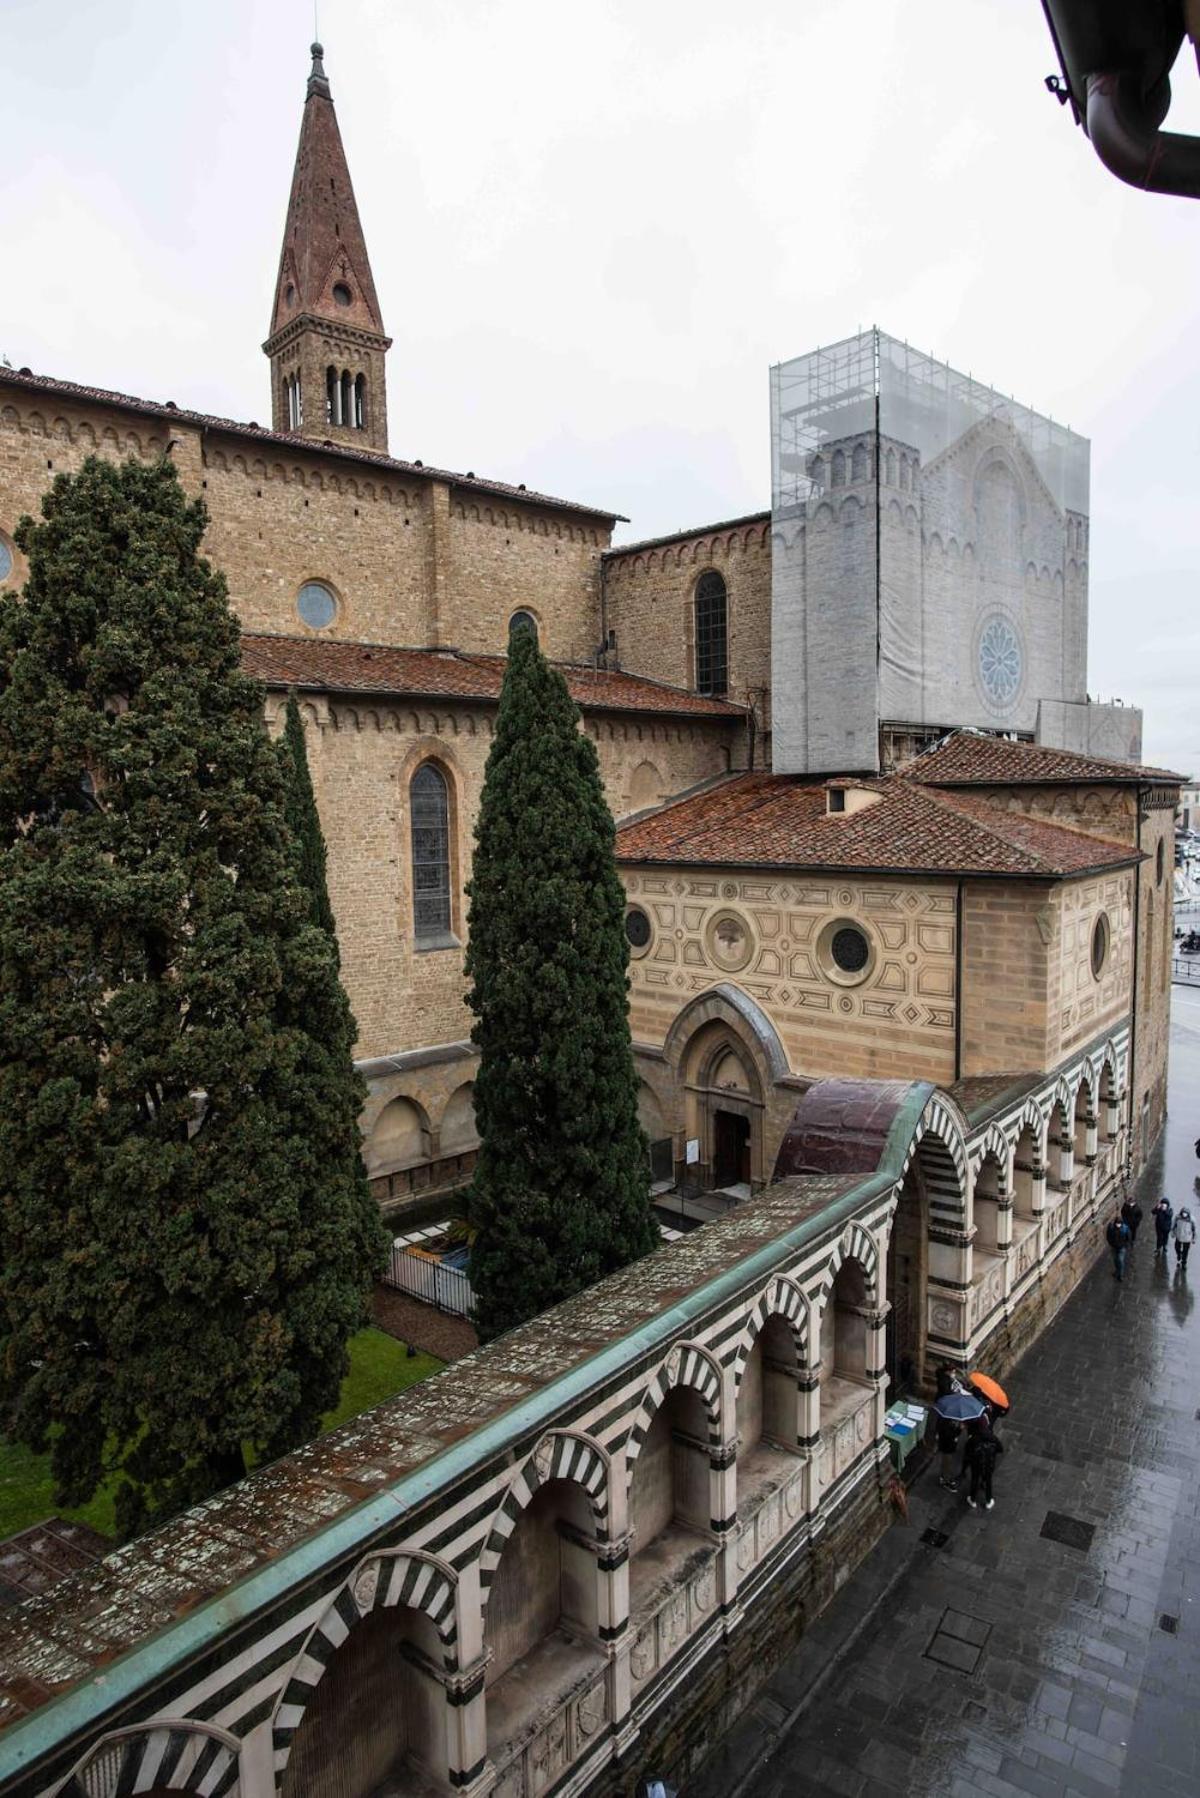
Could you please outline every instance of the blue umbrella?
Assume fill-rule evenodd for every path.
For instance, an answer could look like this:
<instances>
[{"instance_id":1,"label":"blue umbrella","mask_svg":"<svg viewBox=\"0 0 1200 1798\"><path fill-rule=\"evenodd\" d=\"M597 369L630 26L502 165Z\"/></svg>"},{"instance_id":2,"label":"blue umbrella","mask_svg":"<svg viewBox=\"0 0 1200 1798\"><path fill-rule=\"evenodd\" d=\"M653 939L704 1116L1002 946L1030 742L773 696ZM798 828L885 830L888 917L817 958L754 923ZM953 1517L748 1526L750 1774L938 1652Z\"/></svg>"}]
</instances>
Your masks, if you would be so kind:
<instances>
[{"instance_id":1,"label":"blue umbrella","mask_svg":"<svg viewBox=\"0 0 1200 1798\"><path fill-rule=\"evenodd\" d=\"M971 1421L983 1415L986 1407L973 1395L953 1392L936 1399L932 1409L941 1417L950 1421L961 1422Z\"/></svg>"}]
</instances>

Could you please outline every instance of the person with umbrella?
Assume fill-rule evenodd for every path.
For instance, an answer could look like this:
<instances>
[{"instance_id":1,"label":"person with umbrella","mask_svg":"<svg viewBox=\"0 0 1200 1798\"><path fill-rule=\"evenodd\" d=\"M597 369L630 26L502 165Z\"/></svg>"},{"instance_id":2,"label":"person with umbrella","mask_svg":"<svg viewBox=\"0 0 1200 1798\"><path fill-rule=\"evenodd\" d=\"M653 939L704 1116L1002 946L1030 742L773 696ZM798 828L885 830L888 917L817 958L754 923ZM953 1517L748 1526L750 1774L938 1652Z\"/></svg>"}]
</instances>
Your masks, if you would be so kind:
<instances>
[{"instance_id":1,"label":"person with umbrella","mask_svg":"<svg viewBox=\"0 0 1200 1798\"><path fill-rule=\"evenodd\" d=\"M980 1417L968 1426L966 1449L964 1453L964 1469L970 1469L971 1485L966 1503L974 1510L981 1504L987 1510L993 1509L993 1478L995 1462L1003 1452L1003 1446L993 1430L990 1417L985 1409Z\"/></svg>"},{"instance_id":2,"label":"person with umbrella","mask_svg":"<svg viewBox=\"0 0 1200 1798\"><path fill-rule=\"evenodd\" d=\"M1173 1209L1167 1197L1163 1195L1152 1209L1151 1215L1154 1221L1156 1240L1155 1257L1165 1257L1173 1223Z\"/></svg>"},{"instance_id":3,"label":"person with umbrella","mask_svg":"<svg viewBox=\"0 0 1200 1798\"><path fill-rule=\"evenodd\" d=\"M994 1379L978 1370L968 1376L971 1389L984 1405L990 1421L994 1424L998 1417L1006 1415L1010 1407L1010 1401L1004 1389Z\"/></svg>"},{"instance_id":4,"label":"person with umbrella","mask_svg":"<svg viewBox=\"0 0 1200 1798\"><path fill-rule=\"evenodd\" d=\"M1126 1256L1130 1240L1130 1230L1121 1213L1118 1209L1106 1229L1106 1240L1112 1254L1114 1276L1120 1283L1123 1279Z\"/></svg>"},{"instance_id":5,"label":"person with umbrella","mask_svg":"<svg viewBox=\"0 0 1200 1798\"><path fill-rule=\"evenodd\" d=\"M985 1414L985 1408L981 1400L973 1394L963 1391L958 1382L954 1379L952 1389L936 1397L932 1409L937 1425L939 1449L944 1441L949 1439L949 1430L943 1435L944 1426L953 1426L955 1443L960 1425L972 1422ZM946 1472L953 1473L953 1450L943 1451L941 1484L952 1490L957 1490L957 1480L947 1479Z\"/></svg>"},{"instance_id":6,"label":"person with umbrella","mask_svg":"<svg viewBox=\"0 0 1200 1798\"><path fill-rule=\"evenodd\" d=\"M940 1457L939 1485L952 1492L958 1491L958 1480L955 1469L956 1454L962 1426L953 1419L940 1415L935 1404L932 1416L937 1449ZM938 1370L936 1378L936 1393L939 1400L948 1397L956 1391L961 1391L950 1364L943 1364Z\"/></svg>"}]
</instances>

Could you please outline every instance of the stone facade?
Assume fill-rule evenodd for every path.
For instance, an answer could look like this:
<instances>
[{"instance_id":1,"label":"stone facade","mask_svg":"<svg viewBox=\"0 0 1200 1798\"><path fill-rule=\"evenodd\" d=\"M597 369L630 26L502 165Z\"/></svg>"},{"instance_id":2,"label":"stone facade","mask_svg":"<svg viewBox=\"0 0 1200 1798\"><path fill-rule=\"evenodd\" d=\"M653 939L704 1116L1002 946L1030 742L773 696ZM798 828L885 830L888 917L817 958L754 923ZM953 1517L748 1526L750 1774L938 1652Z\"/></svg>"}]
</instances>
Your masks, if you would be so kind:
<instances>
[{"instance_id":1,"label":"stone facade","mask_svg":"<svg viewBox=\"0 0 1200 1798\"><path fill-rule=\"evenodd\" d=\"M627 1793L643 1768L684 1778L888 1522L890 1458L882 1427L900 1320L917 1319L905 1352L967 1368L981 1360L1001 1377L1092 1261L1123 1168L1128 1036L1119 1028L1048 1079L987 1097L890 1083L837 1083L814 1085L796 1112L822 1116L827 1093L861 1123L858 1170L788 1178L733 1215L669 1246L121 1551L86 1574L0 1617L0 1781L12 1798L110 1798L125 1790L171 1790L254 1798L366 1798L384 1779L399 1798L450 1792L536 1798L549 1791Z\"/></svg>"}]
</instances>

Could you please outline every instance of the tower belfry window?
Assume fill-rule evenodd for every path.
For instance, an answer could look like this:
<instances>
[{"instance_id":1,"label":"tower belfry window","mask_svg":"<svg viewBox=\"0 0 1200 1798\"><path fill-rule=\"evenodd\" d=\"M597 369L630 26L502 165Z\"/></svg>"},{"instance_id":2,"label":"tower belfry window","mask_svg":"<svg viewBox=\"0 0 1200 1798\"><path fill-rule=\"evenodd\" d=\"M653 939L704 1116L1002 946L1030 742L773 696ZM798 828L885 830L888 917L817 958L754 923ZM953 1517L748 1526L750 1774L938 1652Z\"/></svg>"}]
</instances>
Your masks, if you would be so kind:
<instances>
[{"instance_id":1,"label":"tower belfry window","mask_svg":"<svg viewBox=\"0 0 1200 1798\"><path fill-rule=\"evenodd\" d=\"M356 429L366 429L366 384L364 375L360 374L355 378L354 389L354 424Z\"/></svg>"},{"instance_id":2,"label":"tower belfry window","mask_svg":"<svg viewBox=\"0 0 1200 1798\"><path fill-rule=\"evenodd\" d=\"M352 384L349 371L343 370L341 378L341 399L339 423L348 426L352 424L353 418L353 403Z\"/></svg>"},{"instance_id":3,"label":"tower belfry window","mask_svg":"<svg viewBox=\"0 0 1200 1798\"><path fill-rule=\"evenodd\" d=\"M727 691L727 591L725 582L719 573L709 570L700 577L695 592L695 654L696 688L699 693L711 696L723 696Z\"/></svg>"},{"instance_id":4,"label":"tower belfry window","mask_svg":"<svg viewBox=\"0 0 1200 1798\"><path fill-rule=\"evenodd\" d=\"M341 423L341 389L336 369L331 365L326 372L326 422L335 425Z\"/></svg>"}]
</instances>

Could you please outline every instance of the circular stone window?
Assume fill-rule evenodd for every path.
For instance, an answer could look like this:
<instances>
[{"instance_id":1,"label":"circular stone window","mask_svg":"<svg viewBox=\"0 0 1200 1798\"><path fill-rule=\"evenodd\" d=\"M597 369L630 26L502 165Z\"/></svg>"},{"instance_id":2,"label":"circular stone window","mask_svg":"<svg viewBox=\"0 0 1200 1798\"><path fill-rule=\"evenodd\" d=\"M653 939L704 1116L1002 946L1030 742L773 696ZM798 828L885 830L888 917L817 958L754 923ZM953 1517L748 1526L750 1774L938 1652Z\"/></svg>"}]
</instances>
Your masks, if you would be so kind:
<instances>
[{"instance_id":1,"label":"circular stone window","mask_svg":"<svg viewBox=\"0 0 1200 1798\"><path fill-rule=\"evenodd\" d=\"M867 979L875 966L875 950L871 939L864 928L852 919L833 919L823 927L818 940L818 959L823 971L828 978L841 985L856 985Z\"/></svg>"},{"instance_id":2,"label":"circular stone window","mask_svg":"<svg viewBox=\"0 0 1200 1798\"><path fill-rule=\"evenodd\" d=\"M633 906L627 910L625 920L625 932L632 951L636 955L644 954L650 943L652 931L651 922L646 912L639 907Z\"/></svg>"},{"instance_id":3,"label":"circular stone window","mask_svg":"<svg viewBox=\"0 0 1200 1798\"><path fill-rule=\"evenodd\" d=\"M13 552L4 536L0 534L0 585L4 584L12 574L14 563Z\"/></svg>"},{"instance_id":4,"label":"circular stone window","mask_svg":"<svg viewBox=\"0 0 1200 1798\"><path fill-rule=\"evenodd\" d=\"M740 915L731 911L722 911L710 920L705 931L705 941L710 960L724 972L736 972L745 967L753 952L754 940L748 925Z\"/></svg>"},{"instance_id":5,"label":"circular stone window","mask_svg":"<svg viewBox=\"0 0 1200 1798\"><path fill-rule=\"evenodd\" d=\"M1093 977L1099 979L1107 961L1110 944L1110 926L1106 915L1102 913L1097 918L1093 927L1091 942L1091 966Z\"/></svg>"},{"instance_id":6,"label":"circular stone window","mask_svg":"<svg viewBox=\"0 0 1200 1798\"><path fill-rule=\"evenodd\" d=\"M1012 622L1001 613L995 613L985 620L979 635L977 650L977 671L981 689L987 702L996 710L1008 710L1017 700L1023 683L1024 671L1024 654L1020 635Z\"/></svg>"},{"instance_id":7,"label":"circular stone window","mask_svg":"<svg viewBox=\"0 0 1200 1798\"><path fill-rule=\"evenodd\" d=\"M300 590L297 599L297 611L302 621L312 630L323 630L333 622L337 611L336 599L330 589L321 582L307 582Z\"/></svg>"},{"instance_id":8,"label":"circular stone window","mask_svg":"<svg viewBox=\"0 0 1200 1798\"><path fill-rule=\"evenodd\" d=\"M351 290L344 282L337 282L332 289L333 297L337 305L344 307L350 307L353 298Z\"/></svg>"}]
</instances>

